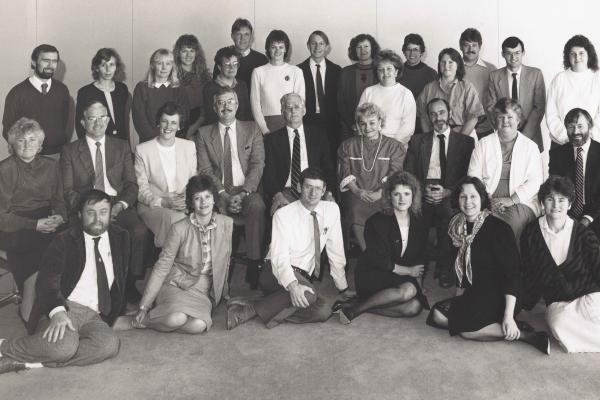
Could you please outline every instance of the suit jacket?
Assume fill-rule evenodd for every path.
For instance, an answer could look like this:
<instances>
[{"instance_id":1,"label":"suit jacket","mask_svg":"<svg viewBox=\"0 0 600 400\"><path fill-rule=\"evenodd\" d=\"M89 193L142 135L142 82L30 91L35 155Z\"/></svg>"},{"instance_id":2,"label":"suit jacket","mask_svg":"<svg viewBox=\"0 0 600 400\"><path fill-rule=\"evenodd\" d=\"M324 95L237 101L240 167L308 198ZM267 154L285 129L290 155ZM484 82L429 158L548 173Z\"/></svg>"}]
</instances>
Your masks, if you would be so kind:
<instances>
[{"instance_id":1,"label":"suit jacket","mask_svg":"<svg viewBox=\"0 0 600 400\"><path fill-rule=\"evenodd\" d=\"M587 156L585 171L584 175L585 177L584 191L585 195L585 204L583 210L583 215L588 215L595 220L600 217L600 143L590 139L591 141ZM575 160L573 146L569 143L565 143L550 150L549 174L554 175L558 175L569 178L573 182L575 182Z\"/></svg>"},{"instance_id":2,"label":"suit jacket","mask_svg":"<svg viewBox=\"0 0 600 400\"><path fill-rule=\"evenodd\" d=\"M447 154L446 173L446 179L444 187L453 190L461 179L466 176L472 152L474 148L474 139L463 134L457 133L450 131ZM407 152L404 163L404 169L416 176L422 184L427 178L433 143L433 136L435 132L423 133L425 134L413 135L410 139Z\"/></svg>"},{"instance_id":3,"label":"suit jacket","mask_svg":"<svg viewBox=\"0 0 600 400\"><path fill-rule=\"evenodd\" d=\"M265 163L265 153L262 134L257 124L253 121L242 121L236 120L236 134L238 158L245 177L243 188L250 192L255 192L263 175L263 170ZM195 139L198 162L198 173L203 174L207 174L212 177L219 191L223 189L223 147L219 130L218 123L201 127L197 133Z\"/></svg>"},{"instance_id":4,"label":"suit jacket","mask_svg":"<svg viewBox=\"0 0 600 400\"><path fill-rule=\"evenodd\" d=\"M156 140L152 140L140 144L136 147L135 160L135 172L139 189L138 198L139 202L148 206L152 206L159 202L161 198L169 192L166 177L160 158ZM178 193L184 193L189 179L193 176L197 174L197 161L196 150L193 142L185 139L176 138L175 143L176 165L176 186L175 191Z\"/></svg>"},{"instance_id":5,"label":"suit jacket","mask_svg":"<svg viewBox=\"0 0 600 400\"><path fill-rule=\"evenodd\" d=\"M76 209L81 192L93 189L95 173L90 150L84 137L65 146L62 151L60 160L65 200L67 207L71 212ZM129 143L125 141L106 136L105 151L106 175L110 184L117 192L116 201L125 201L129 207L134 205L138 196L138 187Z\"/></svg>"},{"instance_id":6,"label":"suit jacket","mask_svg":"<svg viewBox=\"0 0 600 400\"><path fill-rule=\"evenodd\" d=\"M291 170L291 157L290 144L286 126L266 136L264 141L265 147L265 168L263 178L263 186L265 194L265 199L270 202L275 194L283 190ZM326 132L324 129L313 126L304 125L304 130L308 162L309 167L316 167L321 169L325 176L327 187L333 191L335 187L335 172Z\"/></svg>"},{"instance_id":7,"label":"suit jacket","mask_svg":"<svg viewBox=\"0 0 600 400\"><path fill-rule=\"evenodd\" d=\"M541 129L540 125L545 112L546 100L546 90L543 75L540 69L523 65L521 69L521 74L519 82L519 102L523 111L523 119L520 130L525 135L536 143L541 152L543 148ZM486 107L490 120L493 120L493 109L496 102L500 99L506 97L511 97L511 87L509 87L507 76L507 67L503 67L490 73L488 92L488 103Z\"/></svg>"},{"instance_id":8,"label":"suit jacket","mask_svg":"<svg viewBox=\"0 0 600 400\"><path fill-rule=\"evenodd\" d=\"M57 306L63 306L68 310L67 300L78 283L83 271L86 259L84 238L82 228L78 224L56 235L46 251L41 264L36 284L37 298L27 327L29 332L33 332L41 316L46 315ZM115 225L109 225L108 231L114 274L114 280L110 289L111 301L111 311L108 316L100 315L107 323L112 324L119 315L126 304L125 295L125 283L130 255L130 241L127 231Z\"/></svg>"},{"instance_id":9,"label":"suit jacket","mask_svg":"<svg viewBox=\"0 0 600 400\"><path fill-rule=\"evenodd\" d=\"M330 129L339 127L339 119L337 107L337 96L338 84L341 67L325 58L326 67L324 81L325 104L320 104L320 112L325 118ZM316 89L310 66L310 57L297 66L303 71L305 85L306 107L306 118L308 122L316 113Z\"/></svg>"}]
</instances>

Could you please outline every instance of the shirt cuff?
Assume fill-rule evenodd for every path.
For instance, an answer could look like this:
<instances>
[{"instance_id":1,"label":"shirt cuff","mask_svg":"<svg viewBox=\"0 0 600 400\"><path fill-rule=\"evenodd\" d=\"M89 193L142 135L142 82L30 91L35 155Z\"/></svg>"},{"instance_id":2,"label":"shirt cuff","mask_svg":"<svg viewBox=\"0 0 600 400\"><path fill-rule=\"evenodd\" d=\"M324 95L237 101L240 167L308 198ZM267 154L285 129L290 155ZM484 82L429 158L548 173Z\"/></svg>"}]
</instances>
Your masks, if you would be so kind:
<instances>
[{"instance_id":1,"label":"shirt cuff","mask_svg":"<svg viewBox=\"0 0 600 400\"><path fill-rule=\"evenodd\" d=\"M587 215L583 215L582 219L583 218L584 218L588 219L591 224L594 220L591 216Z\"/></svg>"},{"instance_id":2,"label":"shirt cuff","mask_svg":"<svg viewBox=\"0 0 600 400\"><path fill-rule=\"evenodd\" d=\"M56 314L63 311L66 312L66 308L63 306L57 306L48 313L50 319Z\"/></svg>"},{"instance_id":3,"label":"shirt cuff","mask_svg":"<svg viewBox=\"0 0 600 400\"><path fill-rule=\"evenodd\" d=\"M121 203L123 206L125 211L128 207L128 203L124 201L123 202L122 200L118 202Z\"/></svg>"},{"instance_id":4,"label":"shirt cuff","mask_svg":"<svg viewBox=\"0 0 600 400\"><path fill-rule=\"evenodd\" d=\"M350 175L346 177L340 182L340 190L341 192L345 192L349 190L347 187L348 184L354 181L356 181L356 177L354 175Z\"/></svg>"}]
</instances>

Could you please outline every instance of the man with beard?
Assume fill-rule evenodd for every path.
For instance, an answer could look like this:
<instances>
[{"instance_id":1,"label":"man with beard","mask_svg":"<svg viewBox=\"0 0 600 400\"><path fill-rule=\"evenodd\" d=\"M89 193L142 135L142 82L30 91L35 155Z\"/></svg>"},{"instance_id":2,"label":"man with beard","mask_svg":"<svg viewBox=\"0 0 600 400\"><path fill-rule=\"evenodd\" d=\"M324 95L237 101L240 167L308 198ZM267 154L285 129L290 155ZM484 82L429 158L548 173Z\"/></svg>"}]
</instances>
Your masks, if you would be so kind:
<instances>
[{"instance_id":1,"label":"man with beard","mask_svg":"<svg viewBox=\"0 0 600 400\"><path fill-rule=\"evenodd\" d=\"M41 44L34 49L31 56L31 69L35 72L31 76L11 89L6 97L3 118L3 137L7 140L7 133L10 127L21 117L26 117L36 120L41 126L45 134L41 155L53 155L57 158L64 144L71 140L71 132L67 131L69 112L69 91L65 85L53 77L59 61L59 52L53 45Z\"/></svg>"},{"instance_id":2,"label":"man with beard","mask_svg":"<svg viewBox=\"0 0 600 400\"><path fill-rule=\"evenodd\" d=\"M201 127L195 138L198 160L198 173L211 176L219 193L217 204L220 212L244 223L247 258L246 281L252 289L257 289L259 268L263 253L265 230L265 206L262 196L257 191L263 172L265 155L262 134L257 124L253 121L240 121L235 118L238 107L238 96L233 88L221 88L213 97L213 108L218 118L218 123Z\"/></svg>"},{"instance_id":3,"label":"man with beard","mask_svg":"<svg viewBox=\"0 0 600 400\"><path fill-rule=\"evenodd\" d=\"M451 208L450 195L460 180L466 176L469 163L474 144L473 138L451 131L449 124L451 113L450 107L446 100L434 98L427 105L428 115L434 131L420 135L413 135L409 143L404 165L405 170L410 172L416 176L424 186L422 211L425 220L429 227L435 226L437 237L436 274L439 278L439 285L446 288L452 286L454 281L453 264L450 253L451 249L450 240L447 233L450 217L458 211Z\"/></svg>"},{"instance_id":4,"label":"man with beard","mask_svg":"<svg viewBox=\"0 0 600 400\"><path fill-rule=\"evenodd\" d=\"M600 144L590 137L593 126L593 120L591 116L586 110L579 108L574 108L567 113L564 123L567 131L569 142L550 150L549 175L559 175L568 178L575 183L576 195L568 214L574 219L585 226L589 226L596 234L600 236L600 174Z\"/></svg>"},{"instance_id":5,"label":"man with beard","mask_svg":"<svg viewBox=\"0 0 600 400\"><path fill-rule=\"evenodd\" d=\"M111 206L110 197L102 191L91 190L82 194L78 205L79 223L56 236L45 253L37 281L37 300L29 322L30 332L35 329L35 334L12 339L0 339L0 374L8 372L40 367L61 367L75 365L80 366L98 363L118 355L120 341L108 324L112 324L123 308L125 280L129 255L129 238L127 232L114 225L110 225Z\"/></svg>"}]
</instances>

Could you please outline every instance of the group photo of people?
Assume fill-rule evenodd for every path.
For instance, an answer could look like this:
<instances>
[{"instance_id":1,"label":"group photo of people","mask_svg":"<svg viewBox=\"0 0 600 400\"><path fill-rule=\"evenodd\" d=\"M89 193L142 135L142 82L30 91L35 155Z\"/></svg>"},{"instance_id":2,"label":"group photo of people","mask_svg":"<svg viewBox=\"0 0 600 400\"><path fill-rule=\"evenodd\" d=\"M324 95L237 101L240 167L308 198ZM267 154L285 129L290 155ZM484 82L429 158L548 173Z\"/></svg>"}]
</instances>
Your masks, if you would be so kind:
<instances>
[{"instance_id":1,"label":"group photo of people","mask_svg":"<svg viewBox=\"0 0 600 400\"><path fill-rule=\"evenodd\" d=\"M133 87L126 86L121 48L103 47L89 60L67 60L71 69L87 69L90 84L69 88L55 76L62 58L61 49L40 37L30 56L31 74L8 91L2 112L2 135L10 155L0 162L0 267L9 271L19 293L15 311L28 334L11 337L0 334L0 374L46 367L86 366L114 358L124 349L123 330L143 337L150 331L185 334L190 342L211 329L225 335L252 320L271 330L282 324L322 323L334 317L347 331L368 313L389 322L392 330L422 313L428 332L447 331L454 339L481 342L508 341L537 355L600 352L600 74L595 46L600 37L588 37L575 31L563 41L562 72L545 78L540 68L522 63L529 44L516 36L502 37L500 47L505 65L496 66L480 57L484 39L478 27L467 27L425 63L427 44L419 32L402 35L399 48L383 48L373 34L359 31L351 38L335 38L338 46L347 46L347 62L340 66L328 58L334 33L315 29L305 39L307 59L295 66L290 60L292 43L283 23L258 44L251 20L240 16L230 26L231 41L210 55L203 49L202 37L183 31L170 46L147 54L147 74ZM531 309L543 310L543 321L532 322ZM212 323L218 310L225 315L225 325ZM234 274L243 274L243 282L231 279ZM335 297L322 293L325 284Z\"/></svg>"}]
</instances>

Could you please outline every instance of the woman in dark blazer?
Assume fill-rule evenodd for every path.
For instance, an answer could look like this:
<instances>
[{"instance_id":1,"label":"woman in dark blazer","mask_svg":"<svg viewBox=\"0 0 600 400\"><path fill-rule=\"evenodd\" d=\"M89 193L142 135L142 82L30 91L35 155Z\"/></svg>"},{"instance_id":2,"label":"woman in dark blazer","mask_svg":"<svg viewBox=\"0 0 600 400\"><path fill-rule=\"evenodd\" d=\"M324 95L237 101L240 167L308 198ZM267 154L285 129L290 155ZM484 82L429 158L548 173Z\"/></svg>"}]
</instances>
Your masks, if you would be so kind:
<instances>
[{"instance_id":1,"label":"woman in dark blazer","mask_svg":"<svg viewBox=\"0 0 600 400\"><path fill-rule=\"evenodd\" d=\"M418 315L423 308L429 308L418 281L422 277L427 259L426 247L427 243L427 229L420 216L421 198L420 184L414 176L407 172L399 171L388 177L385 193L392 206L391 212L378 212L367 220L365 228L366 249L359 259L355 279L358 301L351 303L337 303L334 307L339 308L340 322L347 324L359 315L367 311L375 314L392 317L410 317Z\"/></svg>"}]
</instances>

